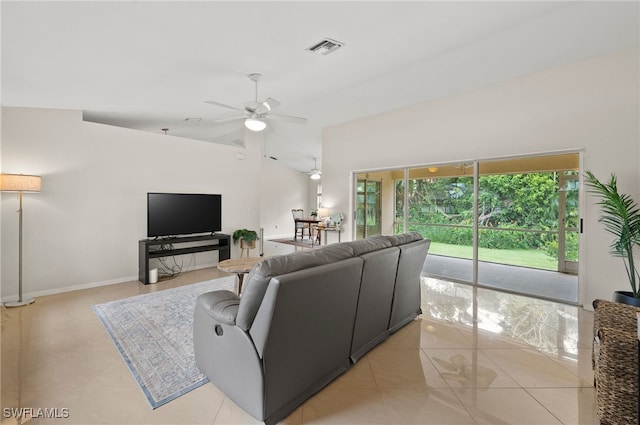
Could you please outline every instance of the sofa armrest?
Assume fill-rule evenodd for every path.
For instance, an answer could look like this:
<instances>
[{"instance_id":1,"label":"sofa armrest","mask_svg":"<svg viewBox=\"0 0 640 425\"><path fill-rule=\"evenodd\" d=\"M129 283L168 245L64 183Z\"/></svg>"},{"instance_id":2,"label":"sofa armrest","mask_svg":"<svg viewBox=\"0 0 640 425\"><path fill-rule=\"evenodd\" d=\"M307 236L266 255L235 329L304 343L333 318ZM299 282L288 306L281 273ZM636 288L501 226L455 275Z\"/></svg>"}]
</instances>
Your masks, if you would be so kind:
<instances>
[{"instance_id":1,"label":"sofa armrest","mask_svg":"<svg viewBox=\"0 0 640 425\"><path fill-rule=\"evenodd\" d=\"M235 325L240 299L235 293L225 290L220 290L203 294L198 297L197 302L207 313L211 317L215 320L220 323L231 325Z\"/></svg>"}]
</instances>

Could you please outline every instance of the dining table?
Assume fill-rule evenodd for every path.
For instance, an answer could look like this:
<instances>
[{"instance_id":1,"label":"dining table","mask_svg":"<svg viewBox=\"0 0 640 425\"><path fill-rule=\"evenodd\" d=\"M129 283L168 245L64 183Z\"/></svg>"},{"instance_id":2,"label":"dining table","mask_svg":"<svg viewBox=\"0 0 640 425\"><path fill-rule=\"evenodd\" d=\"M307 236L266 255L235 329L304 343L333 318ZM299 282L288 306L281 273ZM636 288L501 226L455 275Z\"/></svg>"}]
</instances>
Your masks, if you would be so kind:
<instances>
[{"instance_id":1,"label":"dining table","mask_svg":"<svg viewBox=\"0 0 640 425\"><path fill-rule=\"evenodd\" d=\"M310 238L312 238L312 234L311 229L313 225L316 225L321 222L321 220L315 217L304 217L302 218L296 218L294 219L296 227L297 228L299 223L306 225L307 228L308 226ZM297 235L298 234L294 235L294 240L297 240ZM303 231L303 235L304 237L304 233Z\"/></svg>"}]
</instances>

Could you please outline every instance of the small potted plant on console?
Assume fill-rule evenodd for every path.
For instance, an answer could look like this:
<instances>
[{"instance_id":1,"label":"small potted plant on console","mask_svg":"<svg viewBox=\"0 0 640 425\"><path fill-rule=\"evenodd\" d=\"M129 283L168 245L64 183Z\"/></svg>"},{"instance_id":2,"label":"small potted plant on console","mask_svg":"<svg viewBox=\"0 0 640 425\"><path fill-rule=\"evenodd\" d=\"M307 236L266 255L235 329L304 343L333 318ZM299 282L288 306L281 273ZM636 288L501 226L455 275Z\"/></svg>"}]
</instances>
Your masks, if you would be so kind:
<instances>
[{"instance_id":1,"label":"small potted plant on console","mask_svg":"<svg viewBox=\"0 0 640 425\"><path fill-rule=\"evenodd\" d=\"M253 230L249 230L244 228L233 231L232 238L235 245L240 239L240 246L242 250L247 249L247 256L248 254L248 250L256 248L256 242L259 238L257 232Z\"/></svg>"}]
</instances>

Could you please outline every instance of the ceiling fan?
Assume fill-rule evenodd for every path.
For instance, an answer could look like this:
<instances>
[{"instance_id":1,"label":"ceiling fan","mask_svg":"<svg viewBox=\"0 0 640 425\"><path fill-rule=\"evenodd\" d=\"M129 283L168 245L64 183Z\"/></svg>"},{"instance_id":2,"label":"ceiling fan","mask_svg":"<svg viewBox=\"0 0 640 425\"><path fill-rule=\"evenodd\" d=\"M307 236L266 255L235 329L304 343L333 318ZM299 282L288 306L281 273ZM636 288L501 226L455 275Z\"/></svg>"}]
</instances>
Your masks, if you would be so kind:
<instances>
[{"instance_id":1,"label":"ceiling fan","mask_svg":"<svg viewBox=\"0 0 640 425\"><path fill-rule=\"evenodd\" d=\"M260 103L258 100L258 81L261 79L262 75L258 73L253 73L248 75L249 79L255 82L255 100L245 103L244 108L240 108L213 101L206 101L206 103L223 107L236 111L242 112L242 114L215 120L212 123L225 123L240 120L244 120L244 124L247 129L258 132L266 129L267 121L272 119L286 121L298 124L304 124L307 122L306 118L297 117L277 114L272 114L270 111L280 105L280 102L272 98L268 98Z\"/></svg>"},{"instance_id":2,"label":"ceiling fan","mask_svg":"<svg viewBox=\"0 0 640 425\"><path fill-rule=\"evenodd\" d=\"M321 179L321 175L322 173L317 167L316 158L313 158L314 162L314 168L310 170L309 175L310 175L310 179L314 180L318 180Z\"/></svg>"}]
</instances>

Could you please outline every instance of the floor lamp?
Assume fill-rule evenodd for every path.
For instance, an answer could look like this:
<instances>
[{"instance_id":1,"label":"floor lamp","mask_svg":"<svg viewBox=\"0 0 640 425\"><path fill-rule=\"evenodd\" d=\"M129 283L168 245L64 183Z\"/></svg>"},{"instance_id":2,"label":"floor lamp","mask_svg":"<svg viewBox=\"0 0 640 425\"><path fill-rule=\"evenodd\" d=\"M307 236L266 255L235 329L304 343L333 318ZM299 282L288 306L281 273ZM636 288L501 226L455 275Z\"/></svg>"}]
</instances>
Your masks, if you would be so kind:
<instances>
[{"instance_id":1,"label":"floor lamp","mask_svg":"<svg viewBox=\"0 0 640 425\"><path fill-rule=\"evenodd\" d=\"M17 174L0 174L0 191L15 192L19 192L19 207L18 211L19 217L19 267L18 292L19 296L18 301L4 303L5 307L17 307L30 304L35 301L33 298L23 299L22 284L22 200L22 192L40 192L41 186L41 177L37 176Z\"/></svg>"}]
</instances>

